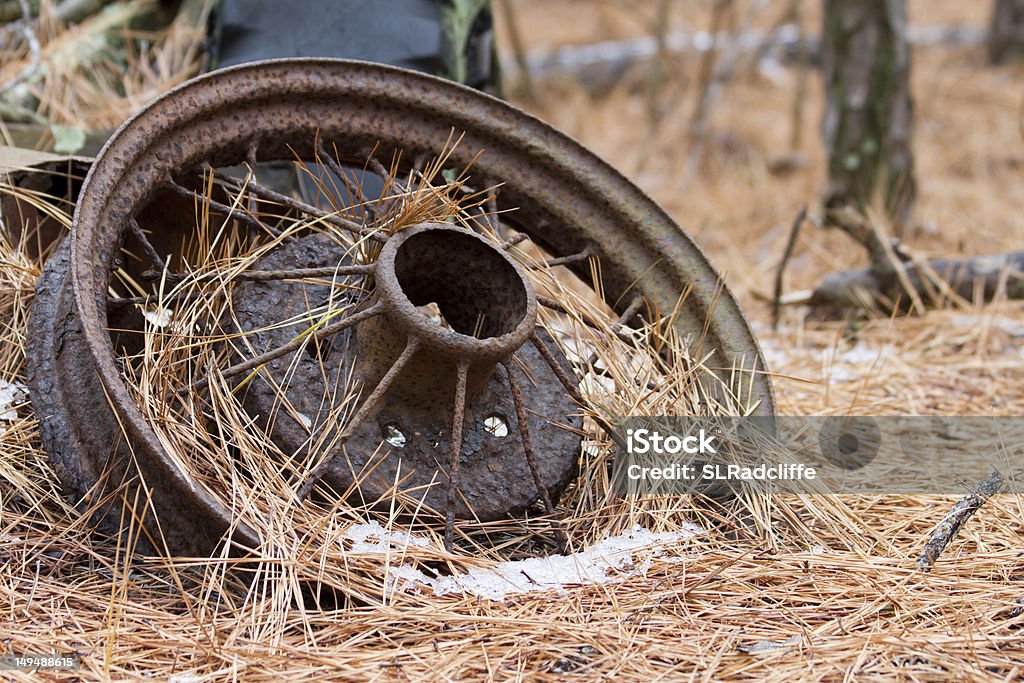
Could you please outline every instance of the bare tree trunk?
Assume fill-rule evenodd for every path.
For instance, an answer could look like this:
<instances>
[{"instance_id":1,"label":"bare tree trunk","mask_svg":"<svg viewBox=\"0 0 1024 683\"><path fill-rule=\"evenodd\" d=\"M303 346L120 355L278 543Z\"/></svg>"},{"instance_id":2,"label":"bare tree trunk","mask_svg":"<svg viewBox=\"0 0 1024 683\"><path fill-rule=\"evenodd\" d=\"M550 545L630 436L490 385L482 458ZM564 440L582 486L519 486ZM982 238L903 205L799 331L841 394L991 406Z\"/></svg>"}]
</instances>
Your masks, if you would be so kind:
<instances>
[{"instance_id":1,"label":"bare tree trunk","mask_svg":"<svg viewBox=\"0 0 1024 683\"><path fill-rule=\"evenodd\" d=\"M1004 63L1010 57L1024 53L1024 0L995 0L987 40L988 53L991 64Z\"/></svg>"},{"instance_id":2,"label":"bare tree trunk","mask_svg":"<svg viewBox=\"0 0 1024 683\"><path fill-rule=\"evenodd\" d=\"M912 102L909 84L910 56L906 0L825 0L822 58L827 105L823 125L823 133L828 154L828 185L825 202L827 220L832 212L855 210L863 215L867 207L880 200L898 232L909 220L916 192L911 144Z\"/></svg>"}]
</instances>

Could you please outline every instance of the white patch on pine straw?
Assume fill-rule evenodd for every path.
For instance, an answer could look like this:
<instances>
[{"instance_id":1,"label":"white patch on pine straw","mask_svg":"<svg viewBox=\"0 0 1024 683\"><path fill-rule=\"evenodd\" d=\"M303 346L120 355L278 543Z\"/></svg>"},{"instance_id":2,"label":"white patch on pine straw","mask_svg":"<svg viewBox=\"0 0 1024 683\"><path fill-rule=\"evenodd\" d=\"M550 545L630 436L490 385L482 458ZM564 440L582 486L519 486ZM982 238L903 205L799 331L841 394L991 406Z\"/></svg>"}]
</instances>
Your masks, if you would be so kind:
<instances>
[{"instance_id":1,"label":"white patch on pine straw","mask_svg":"<svg viewBox=\"0 0 1024 683\"><path fill-rule=\"evenodd\" d=\"M418 591L429 587L435 596L450 594L467 594L503 603L508 596L547 591L563 594L571 587L618 582L637 575L643 575L650 567L652 559L662 555L666 546L679 544L705 532L699 526L691 525L669 532L653 532L637 525L627 532L607 537L585 550L568 555L556 555L504 562L485 568L474 568L463 574L433 578L409 564L388 568L388 579L393 589ZM387 550L386 540L373 547L377 551ZM420 545L420 539L404 537L415 545ZM398 534L388 534L387 539L396 539Z\"/></svg>"}]
</instances>

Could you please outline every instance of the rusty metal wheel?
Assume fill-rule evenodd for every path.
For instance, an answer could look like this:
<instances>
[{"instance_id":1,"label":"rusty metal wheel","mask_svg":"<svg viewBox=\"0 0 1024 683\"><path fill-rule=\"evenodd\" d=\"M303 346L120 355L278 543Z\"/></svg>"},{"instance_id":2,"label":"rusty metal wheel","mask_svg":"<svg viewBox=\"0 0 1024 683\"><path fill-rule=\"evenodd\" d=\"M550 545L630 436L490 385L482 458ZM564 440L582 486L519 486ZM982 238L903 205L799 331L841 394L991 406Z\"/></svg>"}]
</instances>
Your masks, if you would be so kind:
<instances>
[{"instance_id":1,"label":"rusty metal wheel","mask_svg":"<svg viewBox=\"0 0 1024 683\"><path fill-rule=\"evenodd\" d=\"M124 292L124 277L156 290L195 277L187 245L197 231L196 213L231 220L249 246L268 240L275 246L249 261L230 294L232 311L208 317L248 341L243 345L221 342L216 372L190 375L168 402L227 380L284 453L301 453L324 410L345 413L326 457L293 467L295 497L356 495L373 502L396 491L446 515L449 545L454 518L499 519L542 501L548 510L573 477L580 451L579 370L537 322L538 307L559 305L534 291L522 265L507 255L511 243L526 239L587 282L600 264L598 289L625 326L651 311L682 309L672 321L696 354L711 353L724 374L745 367L758 414L774 414L773 397L753 335L739 308L698 248L658 206L608 165L563 134L497 99L437 78L384 66L337 60L273 60L215 72L185 84L153 102L118 130L97 159L81 193L71 239L52 260L38 286L30 349L31 389L47 448L69 490L95 504L116 488L121 496L99 506L110 519L121 519L123 502L141 494L157 514L146 521L156 547L182 553L208 553L230 528L234 542L253 548L261 535L170 455L125 376L143 330L158 324L145 306L154 294ZM471 167L477 193L490 190L477 226L426 222L389 234L311 200L297 199L230 169L295 159L326 164L337 180L349 166L409 178L444 151L445 169ZM365 391L344 410L324 398L353 377ZM286 393L291 410L274 421L267 417ZM279 207L276 223L260 217L264 204ZM323 359L333 354L334 377L325 377ZM433 303L444 325L423 313Z\"/></svg>"}]
</instances>

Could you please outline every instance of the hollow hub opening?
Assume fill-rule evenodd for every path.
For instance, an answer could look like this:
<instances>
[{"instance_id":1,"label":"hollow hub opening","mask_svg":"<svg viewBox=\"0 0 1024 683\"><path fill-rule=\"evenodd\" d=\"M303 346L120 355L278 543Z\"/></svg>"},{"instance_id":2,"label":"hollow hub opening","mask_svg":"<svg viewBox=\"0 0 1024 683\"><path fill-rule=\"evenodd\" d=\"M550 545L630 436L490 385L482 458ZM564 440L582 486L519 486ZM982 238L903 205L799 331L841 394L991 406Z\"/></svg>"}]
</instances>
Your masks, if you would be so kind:
<instances>
[{"instance_id":1,"label":"hollow hub opening","mask_svg":"<svg viewBox=\"0 0 1024 683\"><path fill-rule=\"evenodd\" d=\"M494 359L507 357L523 344L534 328L536 316L536 297L522 269L501 250L474 233L454 226L442 224L425 224L400 232L386 244L377 262L376 273L378 291L392 321L410 335L443 352L469 360L486 357ZM421 308L433 304L443 321L441 325Z\"/></svg>"}]
</instances>

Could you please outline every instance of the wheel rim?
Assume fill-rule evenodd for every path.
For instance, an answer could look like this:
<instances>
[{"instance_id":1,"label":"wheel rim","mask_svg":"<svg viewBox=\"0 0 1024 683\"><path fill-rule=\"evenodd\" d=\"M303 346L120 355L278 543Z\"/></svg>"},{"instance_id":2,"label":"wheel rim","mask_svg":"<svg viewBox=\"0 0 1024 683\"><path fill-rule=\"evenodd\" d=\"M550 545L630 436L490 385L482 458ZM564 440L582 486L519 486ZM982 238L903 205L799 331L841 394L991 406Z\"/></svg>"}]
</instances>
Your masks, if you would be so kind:
<instances>
[{"instance_id":1,"label":"wheel rim","mask_svg":"<svg viewBox=\"0 0 1024 683\"><path fill-rule=\"evenodd\" d=\"M231 511L160 457L162 445L133 401L119 369L106 318L111 267L133 219L174 176L206 163L219 168L250 158L254 141L257 161L314 157L316 136L334 142L354 161L376 148L386 154L400 150L406 159L435 153L454 130L464 134L450 161L455 165L473 164L474 173L504 185L496 200L499 209L515 209L507 222L554 255L589 253L601 258L603 292L619 314L638 296L664 312L675 309L681 292L688 292L675 325L689 339L695 356L714 349L721 368L764 368L756 342L738 306L698 248L655 203L613 169L572 140L534 118L498 100L437 78L380 65L338 60L273 60L215 72L186 84L154 101L114 134L92 168L80 198L70 248L70 273L53 308L78 324L87 359L76 361L74 373L80 377L84 365L94 369L101 389L134 451L145 455L144 475L162 488L188 493L207 520L222 528L231 525ZM757 414L775 413L771 385L764 372L754 372L747 386L758 400ZM96 404L96 387L65 380L57 404ZM235 537L250 546L259 540L255 530L238 526ZM585 263L566 264L578 274L586 276ZM39 323L56 336L54 321ZM196 542L178 539L186 548ZM80 420L83 411L69 411Z\"/></svg>"}]
</instances>

